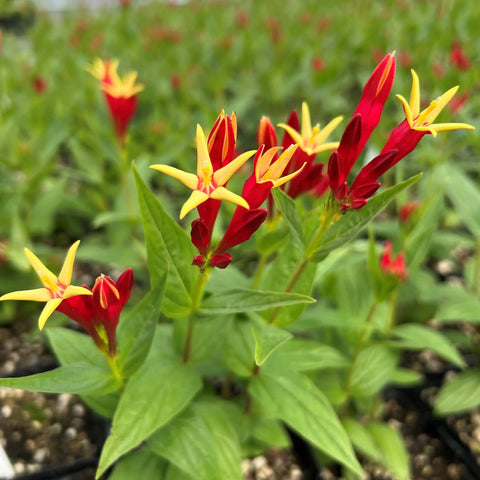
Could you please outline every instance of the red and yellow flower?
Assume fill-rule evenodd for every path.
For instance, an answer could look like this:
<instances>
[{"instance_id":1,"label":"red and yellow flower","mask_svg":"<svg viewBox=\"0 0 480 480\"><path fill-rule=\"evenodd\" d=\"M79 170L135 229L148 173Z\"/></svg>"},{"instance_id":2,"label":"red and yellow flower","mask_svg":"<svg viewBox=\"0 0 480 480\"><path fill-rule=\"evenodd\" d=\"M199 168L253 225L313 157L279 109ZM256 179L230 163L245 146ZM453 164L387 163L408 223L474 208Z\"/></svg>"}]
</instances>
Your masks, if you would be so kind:
<instances>
[{"instance_id":1,"label":"red and yellow flower","mask_svg":"<svg viewBox=\"0 0 480 480\"><path fill-rule=\"evenodd\" d=\"M9 300L22 300L42 302L47 302L39 318L39 329L42 330L47 320L65 299L77 296L88 296L93 295L91 291L84 287L71 285L71 281L74 261L77 249L80 242L79 240L70 247L58 277L53 273L42 263L40 259L27 248L24 250L27 258L39 277L43 285L43 288L11 292L0 297L0 301Z\"/></svg>"}]
</instances>

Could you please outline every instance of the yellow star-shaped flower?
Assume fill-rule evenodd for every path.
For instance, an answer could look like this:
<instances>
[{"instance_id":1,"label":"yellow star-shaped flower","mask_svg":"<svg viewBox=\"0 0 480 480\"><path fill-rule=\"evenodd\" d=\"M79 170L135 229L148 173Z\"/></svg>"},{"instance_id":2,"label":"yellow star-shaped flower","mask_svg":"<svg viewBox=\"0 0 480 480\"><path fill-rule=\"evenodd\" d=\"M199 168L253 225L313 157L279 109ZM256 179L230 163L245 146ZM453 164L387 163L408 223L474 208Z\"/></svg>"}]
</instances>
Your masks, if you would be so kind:
<instances>
[{"instance_id":1,"label":"yellow star-shaped flower","mask_svg":"<svg viewBox=\"0 0 480 480\"><path fill-rule=\"evenodd\" d=\"M41 331L47 320L64 299L79 295L92 295L91 291L83 287L71 285L71 280L75 255L80 241L77 241L70 247L58 277L54 274L26 247L24 250L28 260L36 272L44 286L43 288L11 292L0 297L0 301L7 300L26 300L30 301L47 302L39 318L39 327Z\"/></svg>"},{"instance_id":2,"label":"yellow star-shaped flower","mask_svg":"<svg viewBox=\"0 0 480 480\"><path fill-rule=\"evenodd\" d=\"M299 174L303 170L305 163L296 171L283 177L281 176L298 147L298 144L292 144L281 154L279 158L272 163L272 161L278 151L282 149L282 147L273 147L266 151L257 161L255 169L255 175L257 183L271 182L274 186L271 188L279 187Z\"/></svg>"},{"instance_id":3,"label":"yellow star-shaped flower","mask_svg":"<svg viewBox=\"0 0 480 480\"><path fill-rule=\"evenodd\" d=\"M137 77L137 72L132 71L121 77L120 77L117 71L120 62L116 59L104 61L97 57L91 65L87 66L87 71L102 82L102 89L108 94L116 98L129 98L135 95L144 89L144 84L135 84Z\"/></svg>"},{"instance_id":4,"label":"yellow star-shaped flower","mask_svg":"<svg viewBox=\"0 0 480 480\"><path fill-rule=\"evenodd\" d=\"M223 167L215 171L213 169L204 133L200 125L197 125L196 137L197 155L197 174L192 174L168 165L158 164L150 166L150 168L160 171L178 180L194 191L182 207L180 214L180 219L184 218L185 215L209 198L227 201L249 209L249 205L242 197L227 190L224 186L231 177L255 152L255 150L245 152Z\"/></svg>"},{"instance_id":5,"label":"yellow star-shaped flower","mask_svg":"<svg viewBox=\"0 0 480 480\"><path fill-rule=\"evenodd\" d=\"M420 93L419 80L416 73L412 68L412 85L410 99L409 103L402 95L396 95L398 99L402 102L407 121L411 129L419 131L429 132L435 137L438 132L459 129L475 129L472 125L461 123L443 123L433 124L434 120L453 97L458 89L458 85L452 88L431 102L427 108L420 112Z\"/></svg>"},{"instance_id":6,"label":"yellow star-shaped flower","mask_svg":"<svg viewBox=\"0 0 480 480\"><path fill-rule=\"evenodd\" d=\"M316 124L312 129L309 108L306 102L302 102L302 113L301 132L298 132L289 125L282 123L278 125L280 127L284 129L300 147L304 151L309 155L311 155L329 150L333 150L337 148L340 143L336 142L324 143L328 137L344 118L339 116L330 121L322 130L319 124Z\"/></svg>"}]
</instances>

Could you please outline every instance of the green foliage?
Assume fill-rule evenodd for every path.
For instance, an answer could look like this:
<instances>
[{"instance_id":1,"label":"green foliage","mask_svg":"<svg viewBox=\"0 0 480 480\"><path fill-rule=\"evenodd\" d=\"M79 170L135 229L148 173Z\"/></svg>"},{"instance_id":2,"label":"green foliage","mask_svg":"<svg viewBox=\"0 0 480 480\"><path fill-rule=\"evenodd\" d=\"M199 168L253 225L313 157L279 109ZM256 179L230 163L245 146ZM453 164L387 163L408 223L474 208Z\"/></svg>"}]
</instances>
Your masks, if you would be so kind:
<instances>
[{"instance_id":1,"label":"green foliage","mask_svg":"<svg viewBox=\"0 0 480 480\"><path fill-rule=\"evenodd\" d=\"M194 124L202 124L207 135L220 110L235 111L238 122L237 154L253 147L259 118L267 114L275 125L308 101L314 126L342 114L348 122L378 55L397 50L397 76L380 123L347 179L349 185L364 163L379 153L388 134L404 117L400 104L394 105L394 92L408 97L411 66L421 77L422 104L458 84L468 100L441 114L447 120L476 124L480 105L477 69L456 66L450 50L457 39L473 64L479 59L474 47L480 12L478 0L466 0L462 9L450 2L343 2L333 1L236 0L229 2L153 2L91 14L85 11L64 14L61 22L39 14L29 30L17 37L2 27L2 60L0 66L0 286L2 291L26 289L33 277L22 249L33 244L49 263L60 265L60 248L82 238L75 273L83 278L129 266L135 269L135 286L116 330L118 356L103 354L85 333L46 324L46 336L61 366L29 377L0 379L0 386L39 391L76 393L96 412L112 420L112 430L102 452L97 477L115 463L112 480L124 480L141 472L142 480L208 480L241 479L241 457L290 446L284 425L298 432L329 460L342 464L347 479L363 475L356 453L390 471L397 480L411 478L408 456L399 432L381 419L384 388L420 384L423 375L401 361L403 352L430 350L446 364L463 370L441 388L435 401L435 413L445 415L467 411L479 405L479 372L463 359L478 357L478 335L470 335L480 319L480 179L478 134L464 131L427 135L411 155L380 178L382 187L363 208L340 213L340 204L328 193L321 198L306 193L293 200L280 188L273 190L274 210L252 239L232 249L233 262L224 270L191 264L197 252L189 234L194 211L179 223L178 213L191 191L184 185L147 167L156 162L195 173ZM116 139L98 82L84 70L95 57L120 59L120 74L134 69L145 88L138 96L138 108L123 146ZM405 255L408 277L405 283L382 269L380 253L386 240ZM223 202L210 243L215 247L235 207ZM1 302L0 322L29 318L32 311ZM228 189L239 194L254 165L249 161L229 180ZM403 205L413 200L419 204L407 219L399 219ZM315 159L328 172L328 151ZM20 23L21 30L32 20L30 7ZM343 131L337 129L328 141L339 141ZM9 6L0 20L17 11ZM101 337L106 333L96 322L94 327Z\"/></svg>"}]
</instances>

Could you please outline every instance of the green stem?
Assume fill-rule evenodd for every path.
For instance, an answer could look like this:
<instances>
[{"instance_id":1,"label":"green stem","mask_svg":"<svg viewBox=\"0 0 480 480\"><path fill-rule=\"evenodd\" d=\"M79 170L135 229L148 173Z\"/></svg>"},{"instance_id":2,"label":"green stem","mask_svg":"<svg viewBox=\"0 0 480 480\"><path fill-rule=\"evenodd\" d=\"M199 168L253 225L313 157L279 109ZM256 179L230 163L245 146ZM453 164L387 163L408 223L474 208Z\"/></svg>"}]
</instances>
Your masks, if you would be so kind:
<instances>
[{"instance_id":1,"label":"green stem","mask_svg":"<svg viewBox=\"0 0 480 480\"><path fill-rule=\"evenodd\" d=\"M261 254L258 264L257 268L252 285L252 289L257 289L259 284L268 258L268 254Z\"/></svg>"},{"instance_id":2,"label":"green stem","mask_svg":"<svg viewBox=\"0 0 480 480\"><path fill-rule=\"evenodd\" d=\"M117 362L117 358L113 357L106 353L105 356L108 364L113 375L113 376L118 383L120 387L121 391L124 387L124 379L118 367Z\"/></svg>"},{"instance_id":3,"label":"green stem","mask_svg":"<svg viewBox=\"0 0 480 480\"><path fill-rule=\"evenodd\" d=\"M333 202L327 201L326 209L324 211L322 215L322 219L319 227L315 233L305 251L305 257L302 261L301 260L290 278L284 291L287 292L291 292L307 266L318 247L324 235L332 223L338 215L336 206ZM268 321L272 325L281 310L278 306L272 313Z\"/></svg>"},{"instance_id":4,"label":"green stem","mask_svg":"<svg viewBox=\"0 0 480 480\"><path fill-rule=\"evenodd\" d=\"M369 329L370 324L372 320L378 304L376 300L375 300L370 307L365 318L364 325L360 334L359 340L356 345L352 360L347 375L345 386L346 403L347 409L349 402L348 402L351 392L351 385L353 374L354 368L360 354L363 349L364 345Z\"/></svg>"},{"instance_id":5,"label":"green stem","mask_svg":"<svg viewBox=\"0 0 480 480\"><path fill-rule=\"evenodd\" d=\"M398 294L397 295L397 290L395 290L391 293L389 307L389 312L387 324L387 333L388 333L394 328L396 323L395 314L397 302Z\"/></svg>"},{"instance_id":6,"label":"green stem","mask_svg":"<svg viewBox=\"0 0 480 480\"><path fill-rule=\"evenodd\" d=\"M189 316L187 332L184 345L182 361L187 364L190 358L194 325L194 317L199 308L205 289L206 284L210 275L211 267L199 272L199 273L191 295L192 301L192 305Z\"/></svg>"}]
</instances>

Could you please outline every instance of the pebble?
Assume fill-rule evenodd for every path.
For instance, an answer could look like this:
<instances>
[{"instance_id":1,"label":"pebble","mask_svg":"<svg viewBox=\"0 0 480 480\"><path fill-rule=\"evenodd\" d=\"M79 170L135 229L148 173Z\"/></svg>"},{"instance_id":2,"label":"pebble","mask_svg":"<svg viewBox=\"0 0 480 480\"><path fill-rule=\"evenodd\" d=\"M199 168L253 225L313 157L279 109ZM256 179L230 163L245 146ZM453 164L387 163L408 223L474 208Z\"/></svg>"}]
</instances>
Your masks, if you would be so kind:
<instances>
[{"instance_id":1,"label":"pebble","mask_svg":"<svg viewBox=\"0 0 480 480\"><path fill-rule=\"evenodd\" d=\"M3 405L0 411L2 417L7 418L9 418L10 417L12 413L12 409L10 405Z\"/></svg>"}]
</instances>

